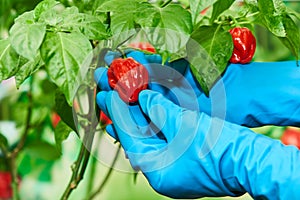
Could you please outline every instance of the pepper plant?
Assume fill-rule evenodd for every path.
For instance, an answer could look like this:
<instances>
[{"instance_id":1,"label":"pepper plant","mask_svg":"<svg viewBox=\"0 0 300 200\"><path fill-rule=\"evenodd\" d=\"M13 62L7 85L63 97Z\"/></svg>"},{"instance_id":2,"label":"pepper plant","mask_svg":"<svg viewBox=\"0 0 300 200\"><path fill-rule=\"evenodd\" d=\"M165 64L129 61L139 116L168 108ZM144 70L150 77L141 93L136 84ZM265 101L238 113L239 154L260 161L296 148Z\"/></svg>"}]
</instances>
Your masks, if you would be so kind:
<instances>
[{"instance_id":1,"label":"pepper plant","mask_svg":"<svg viewBox=\"0 0 300 200\"><path fill-rule=\"evenodd\" d=\"M93 71L100 66L105 66L104 57L108 50L125 52L128 48L135 48L132 44L138 41L150 43L154 48L156 53L160 54L165 62L184 58L190 62L192 71L207 96L215 82L227 68L234 49L234 43L229 30L238 27L246 27L251 30L259 43L260 37L257 31L263 29L281 42L296 60L298 59L300 41L299 24L300 14L289 7L281 0L246 0L242 1L226 0L180 0L176 1L168 0L63 0L59 1L51 0L35 1L23 10L15 12L2 6L8 13L3 12L2 21L6 23L6 28L1 26L0 57L0 81L14 77L16 87L22 91L15 101L15 111L22 113L23 118L17 120L20 130L20 137L17 143L11 147L4 135L0 135L1 155L12 176L12 186L14 199L18 199L18 175L19 168L16 164L20 154L24 149L29 148L34 152L46 149L53 153L45 157L54 160L59 158L63 142L71 132L75 133L82 139L82 146L78 151L78 157L72 166L73 174L61 199L68 199L71 193L78 185L84 176L90 157L90 153L96 134L102 134L105 126L98 121L99 112L94 101L96 88L93 78ZM53 113L58 114L61 120L56 127L48 123ZM43 135L50 131L55 139L55 145L46 142ZM13 7L12 3L4 1L9 8ZM14 13L14 21L9 16ZM36 84L43 86L37 90ZM278 60L274 56L273 61Z\"/></svg>"}]
</instances>

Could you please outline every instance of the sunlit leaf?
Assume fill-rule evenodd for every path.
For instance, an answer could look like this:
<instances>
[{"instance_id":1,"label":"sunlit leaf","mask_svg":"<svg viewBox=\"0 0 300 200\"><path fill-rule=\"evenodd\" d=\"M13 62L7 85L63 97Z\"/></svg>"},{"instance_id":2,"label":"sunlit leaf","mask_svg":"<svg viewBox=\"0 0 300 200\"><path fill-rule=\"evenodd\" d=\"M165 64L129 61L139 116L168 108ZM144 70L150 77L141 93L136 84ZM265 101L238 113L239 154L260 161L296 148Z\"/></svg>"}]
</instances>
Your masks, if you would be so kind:
<instances>
[{"instance_id":1,"label":"sunlit leaf","mask_svg":"<svg viewBox=\"0 0 300 200\"><path fill-rule=\"evenodd\" d=\"M91 63L92 48L89 41L83 34L75 32L69 33L59 32L57 33L48 33L42 45L41 50L41 55L45 63L47 71L51 78L54 82L61 90L64 93L69 104L72 105L73 100L77 90L85 76L90 63Z\"/></svg>"}]
</instances>

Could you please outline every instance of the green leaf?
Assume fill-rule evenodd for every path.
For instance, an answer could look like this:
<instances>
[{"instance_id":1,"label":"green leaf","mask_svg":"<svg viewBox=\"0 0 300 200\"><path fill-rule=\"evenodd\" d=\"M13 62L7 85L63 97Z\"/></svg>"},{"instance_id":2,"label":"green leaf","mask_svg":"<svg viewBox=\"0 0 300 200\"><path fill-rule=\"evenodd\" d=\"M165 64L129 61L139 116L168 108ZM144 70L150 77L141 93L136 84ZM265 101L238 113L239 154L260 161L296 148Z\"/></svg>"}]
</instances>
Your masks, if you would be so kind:
<instances>
[{"instance_id":1,"label":"green leaf","mask_svg":"<svg viewBox=\"0 0 300 200\"><path fill-rule=\"evenodd\" d=\"M258 5L260 12L260 17L262 21L262 22L272 33L278 37L285 37L286 33L283 21L283 16L286 12L286 8L284 4L281 0L265 0L263 1L258 1Z\"/></svg>"},{"instance_id":2,"label":"green leaf","mask_svg":"<svg viewBox=\"0 0 300 200\"><path fill-rule=\"evenodd\" d=\"M42 13L41 14L38 20L38 22L43 23L48 25L48 29L55 32L55 31L59 31L56 28L57 25L63 21L63 16L60 14L59 14L57 10L53 9L48 9L50 10L47 10Z\"/></svg>"},{"instance_id":3,"label":"green leaf","mask_svg":"<svg viewBox=\"0 0 300 200\"><path fill-rule=\"evenodd\" d=\"M55 136L56 146L59 152L61 153L62 151L62 142L67 139L69 135L72 131L72 129L62 121L60 121L57 125L55 129Z\"/></svg>"},{"instance_id":4,"label":"green leaf","mask_svg":"<svg viewBox=\"0 0 300 200\"><path fill-rule=\"evenodd\" d=\"M44 24L38 23L34 23L33 14L33 12L29 12L31 13L26 13L18 18L17 18L15 23L11 28L9 32L10 34L10 39L12 46L16 51L18 54L30 60L32 60L37 56L38 52L38 50L44 38L46 31L46 25Z\"/></svg>"},{"instance_id":5,"label":"green leaf","mask_svg":"<svg viewBox=\"0 0 300 200\"><path fill-rule=\"evenodd\" d=\"M57 91L55 95L55 109L58 114L61 118L62 121L64 121L64 123L68 125L71 129L77 133L77 129L76 126L77 122L73 115L73 110L71 106L68 103L66 99L64 94L58 91Z\"/></svg>"},{"instance_id":6,"label":"green leaf","mask_svg":"<svg viewBox=\"0 0 300 200\"><path fill-rule=\"evenodd\" d=\"M34 60L28 61L23 65L19 66L19 69L18 72L15 74L16 86L18 89L24 81L39 69L44 65L43 61L41 58L40 54L38 54Z\"/></svg>"},{"instance_id":7,"label":"green leaf","mask_svg":"<svg viewBox=\"0 0 300 200\"><path fill-rule=\"evenodd\" d=\"M292 19L292 18L287 15L283 18L283 22L286 33L286 37L279 37L279 38L283 43L292 53L296 58L297 61L299 57L300 43L300 36L299 29L297 25Z\"/></svg>"},{"instance_id":8,"label":"green leaf","mask_svg":"<svg viewBox=\"0 0 300 200\"><path fill-rule=\"evenodd\" d=\"M115 0L111 0L102 4L97 10L97 12L110 12L111 16L111 22L110 26L113 37L112 38L113 44L113 48L117 47L129 38L136 33L135 27L135 23L136 15L141 12L143 12L144 5L143 4L144 0L121 0L123 1Z\"/></svg>"},{"instance_id":9,"label":"green leaf","mask_svg":"<svg viewBox=\"0 0 300 200\"><path fill-rule=\"evenodd\" d=\"M18 68L20 61L20 57L16 52L11 46L9 38L5 40L0 40L0 82L12 76L17 72L19 68Z\"/></svg>"},{"instance_id":10,"label":"green leaf","mask_svg":"<svg viewBox=\"0 0 300 200\"><path fill-rule=\"evenodd\" d=\"M8 141L6 137L0 132L0 141L1 145L2 145L6 148L8 148ZM0 151L1 153L1 148Z\"/></svg>"},{"instance_id":11,"label":"green leaf","mask_svg":"<svg viewBox=\"0 0 300 200\"><path fill-rule=\"evenodd\" d=\"M34 158L49 161L57 160L60 156L60 154L55 146L47 142L43 141L34 141L27 144L26 145L25 150L27 154Z\"/></svg>"},{"instance_id":12,"label":"green leaf","mask_svg":"<svg viewBox=\"0 0 300 200\"><path fill-rule=\"evenodd\" d=\"M187 46L188 61L191 63L191 68L193 73L200 84L206 95L208 95L210 90L218 78L219 78L226 68L229 60L232 54L233 48L233 44L231 36L229 32L224 30L218 24L213 26L202 26L194 30L188 43Z\"/></svg>"},{"instance_id":13,"label":"green leaf","mask_svg":"<svg viewBox=\"0 0 300 200\"><path fill-rule=\"evenodd\" d=\"M59 29L70 31L75 31L83 33L88 39L95 40L100 40L105 39L108 37L108 33L106 32L106 28L100 20L95 16L78 12L78 9L75 7L70 7L65 10L62 14L63 21L59 24L58 25Z\"/></svg>"},{"instance_id":14,"label":"green leaf","mask_svg":"<svg viewBox=\"0 0 300 200\"><path fill-rule=\"evenodd\" d=\"M191 13L192 17L193 24L196 24L196 20L199 15L200 12L213 4L218 0L189 0L190 4Z\"/></svg>"},{"instance_id":15,"label":"green leaf","mask_svg":"<svg viewBox=\"0 0 300 200\"><path fill-rule=\"evenodd\" d=\"M34 11L34 15L35 19L40 19L38 18L42 15L41 14L51 9L55 6L59 4L59 2L54 0L43 0L45 1L41 1L35 8Z\"/></svg>"},{"instance_id":16,"label":"green leaf","mask_svg":"<svg viewBox=\"0 0 300 200\"><path fill-rule=\"evenodd\" d=\"M146 0L121 0L123 1L117 0L110 0L105 2L99 7L98 7L96 11L99 12L117 12L126 11L130 13L132 12L136 12L134 9L138 8L138 4L142 2L146 2Z\"/></svg>"},{"instance_id":17,"label":"green leaf","mask_svg":"<svg viewBox=\"0 0 300 200\"><path fill-rule=\"evenodd\" d=\"M191 14L186 10L179 5L168 4L170 5L162 8L156 7L149 7L145 12L143 21L141 16L138 21L141 25L142 29L145 33L149 41L155 46L159 53L163 55L166 58L171 57L171 60L175 60L177 58L185 57L185 47L188 40L189 36L192 31L192 23Z\"/></svg>"},{"instance_id":18,"label":"green leaf","mask_svg":"<svg viewBox=\"0 0 300 200\"><path fill-rule=\"evenodd\" d=\"M68 102L71 106L77 90L85 77L91 61L92 51L92 47L89 41L83 34L75 32L69 33L60 32L56 33L49 32L46 36L44 41L41 47L41 55L45 63L47 71L53 81L60 89L65 95Z\"/></svg>"},{"instance_id":19,"label":"green leaf","mask_svg":"<svg viewBox=\"0 0 300 200\"><path fill-rule=\"evenodd\" d=\"M220 14L224 12L225 10L229 9L229 7L233 4L235 0L219 0L213 4L213 9L210 21L211 21L212 24L217 18L218 18Z\"/></svg>"},{"instance_id":20,"label":"green leaf","mask_svg":"<svg viewBox=\"0 0 300 200\"><path fill-rule=\"evenodd\" d=\"M18 166L18 172L21 176L21 177L25 176L29 174L33 175L36 181L37 180L39 182L46 182L51 181L52 175L51 177L52 168L55 163L55 160L47 160L30 156L29 154L23 153L25 151L22 151L22 155L21 153L20 156Z\"/></svg>"}]
</instances>

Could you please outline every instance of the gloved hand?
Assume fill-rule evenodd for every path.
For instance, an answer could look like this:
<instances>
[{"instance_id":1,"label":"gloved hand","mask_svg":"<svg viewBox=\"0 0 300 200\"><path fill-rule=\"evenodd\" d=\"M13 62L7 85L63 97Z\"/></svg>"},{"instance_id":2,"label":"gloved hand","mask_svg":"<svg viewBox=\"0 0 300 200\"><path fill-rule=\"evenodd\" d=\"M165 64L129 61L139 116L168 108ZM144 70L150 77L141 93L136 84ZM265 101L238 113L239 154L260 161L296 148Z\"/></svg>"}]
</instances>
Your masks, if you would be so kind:
<instances>
[{"instance_id":1,"label":"gloved hand","mask_svg":"<svg viewBox=\"0 0 300 200\"><path fill-rule=\"evenodd\" d=\"M245 65L239 64L230 64L222 77L214 86L210 92L209 98L205 96L196 80L190 70L188 62L183 59L166 64L181 73L185 78L179 77L173 83L177 88L177 93L181 100L181 106L191 109L189 105L194 106L194 94L196 97L200 110L211 116L222 118L230 122L251 127L255 127L269 124L287 126L300 126L300 68L296 66L296 61L274 62L254 62ZM127 57L132 57L143 64L149 69L149 66L160 65L162 61L160 55L147 55L138 51L132 51L127 54ZM176 97L167 89L159 84L150 84L150 89L158 91L174 102L176 102ZM161 71L149 70L150 78L156 79L161 76L163 81L166 77L169 71L160 75ZM109 65L114 58L120 56L115 53L111 53L106 56L106 61ZM97 81L104 71L100 69L95 74ZM186 80L189 84L187 88Z\"/></svg>"},{"instance_id":2,"label":"gloved hand","mask_svg":"<svg viewBox=\"0 0 300 200\"><path fill-rule=\"evenodd\" d=\"M118 138L133 168L142 171L153 188L158 192L164 195L175 198L195 198L207 196L239 196L247 191L253 198L282 199L298 199L300 195L300 163L300 153L294 146L283 146L280 142L255 133L247 128L230 123L217 118L213 118L202 112L189 110L178 106L156 91L145 90L140 93L138 105L129 106L123 102L115 91L108 90L97 93L97 102L101 110L107 113L113 122L113 126L109 125L107 129L115 129L109 133L116 133L113 137ZM108 85L104 83L99 87Z\"/></svg>"}]
</instances>

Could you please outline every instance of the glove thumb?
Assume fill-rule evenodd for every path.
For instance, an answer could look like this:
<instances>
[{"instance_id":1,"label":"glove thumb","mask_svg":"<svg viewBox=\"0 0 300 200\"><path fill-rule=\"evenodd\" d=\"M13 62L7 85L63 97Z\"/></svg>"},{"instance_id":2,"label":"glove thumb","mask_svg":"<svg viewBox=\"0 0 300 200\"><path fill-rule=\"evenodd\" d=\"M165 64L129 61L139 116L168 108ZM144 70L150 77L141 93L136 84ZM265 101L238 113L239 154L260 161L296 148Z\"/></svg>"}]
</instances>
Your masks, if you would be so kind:
<instances>
[{"instance_id":1,"label":"glove thumb","mask_svg":"<svg viewBox=\"0 0 300 200\"><path fill-rule=\"evenodd\" d=\"M149 90L143 90L139 95L139 103L142 110L145 115L149 118L151 122L155 124L158 129L163 133L168 143L181 131L183 127L197 127L199 114L196 112L188 110L177 105L168 99L164 97L161 93Z\"/></svg>"}]
</instances>

